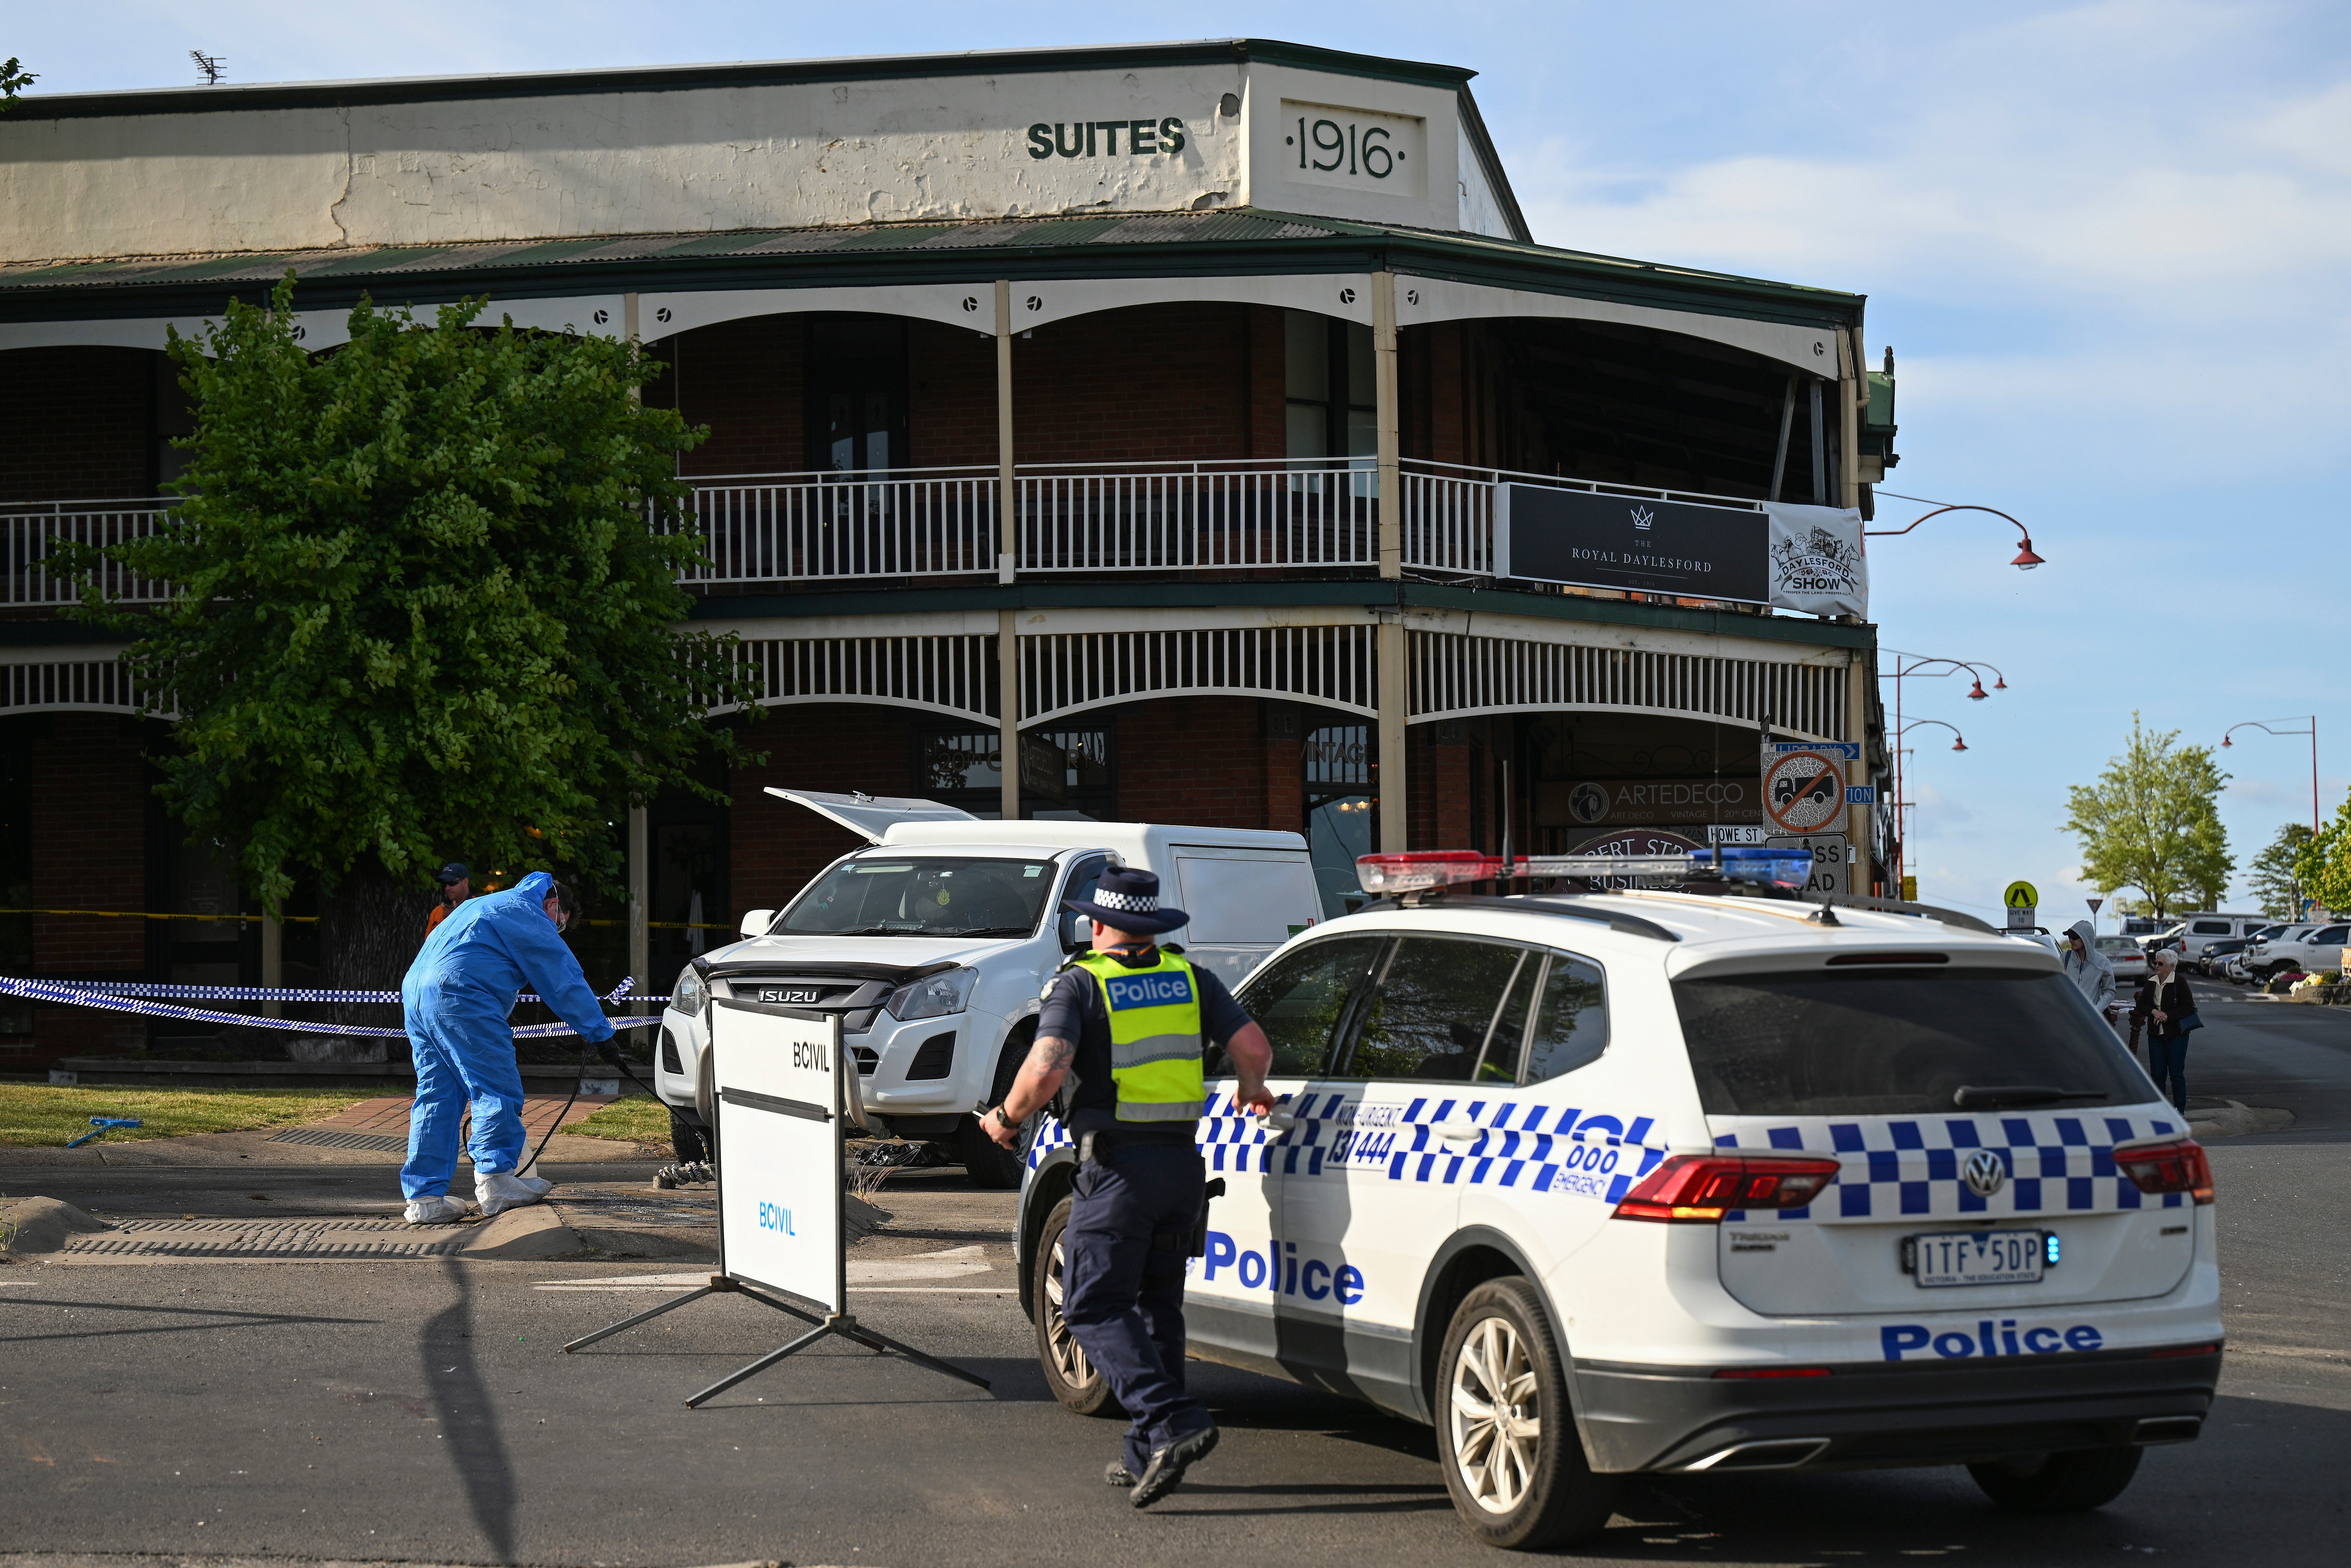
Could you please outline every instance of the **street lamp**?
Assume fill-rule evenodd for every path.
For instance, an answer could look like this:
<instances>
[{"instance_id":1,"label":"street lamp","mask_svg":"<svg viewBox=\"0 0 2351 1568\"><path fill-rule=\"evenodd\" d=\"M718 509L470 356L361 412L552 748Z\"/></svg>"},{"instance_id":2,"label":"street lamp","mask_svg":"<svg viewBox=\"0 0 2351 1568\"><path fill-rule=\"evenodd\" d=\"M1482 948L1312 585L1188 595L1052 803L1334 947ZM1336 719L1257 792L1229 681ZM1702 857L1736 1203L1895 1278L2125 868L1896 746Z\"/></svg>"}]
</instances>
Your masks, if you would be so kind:
<instances>
[{"instance_id":1,"label":"street lamp","mask_svg":"<svg viewBox=\"0 0 2351 1568\"><path fill-rule=\"evenodd\" d=\"M1903 726L1903 680L1914 674L1926 678L1943 678L1963 670L1970 674L1974 684L1966 695L1970 700L1982 700L1990 695L1980 680L1981 669L1992 669L1996 678L1992 691L2008 690L2003 673L1987 661L1970 661L1918 655L1903 650L1883 649L1895 656L1896 716L1895 724L1897 735ZM1894 789L1897 824L1894 873L1896 888L1900 886L1907 859L1907 841L1899 832L1899 814L1905 797L1904 770L1899 749L1893 752Z\"/></svg>"},{"instance_id":2,"label":"street lamp","mask_svg":"<svg viewBox=\"0 0 2351 1568\"><path fill-rule=\"evenodd\" d=\"M1995 508L1971 504L1946 504L1921 497L1913 497L1878 489L1875 493L1879 496L1911 501L1936 508L1900 529L1876 530L1864 529L1865 535L1875 537L1906 534L1930 518L1947 512L1962 510L1980 511L2001 517L2019 528L2022 548L2010 564L2021 570L2030 570L2043 563L2043 559L2034 551L2029 532L2022 523L2009 515Z\"/></svg>"},{"instance_id":3,"label":"street lamp","mask_svg":"<svg viewBox=\"0 0 2351 1568\"><path fill-rule=\"evenodd\" d=\"M2315 716L2306 716L2307 728L2279 729L2271 727L2273 724L2286 721L2246 721L2231 727L2224 735L2222 745L2226 748L2233 745L2231 737L2237 728L2256 727L2273 735L2288 736L2307 736L2311 743L2312 765L2312 825L2314 836L2320 832L2320 806Z\"/></svg>"},{"instance_id":4,"label":"street lamp","mask_svg":"<svg viewBox=\"0 0 2351 1568\"><path fill-rule=\"evenodd\" d=\"M1909 728L1934 726L1951 729L1955 738L1951 750L1961 753L1969 750L1959 729L1945 721L1923 718L1896 728L1890 737L1890 747L1896 770L1897 790L1896 802L1896 862L1894 886L1898 891L1904 884L1902 880L1907 858L1908 834L1903 827L1900 814L1907 805L1915 810L1915 804L1903 799L1899 781L1907 774L1901 759L1906 750L1898 744Z\"/></svg>"}]
</instances>

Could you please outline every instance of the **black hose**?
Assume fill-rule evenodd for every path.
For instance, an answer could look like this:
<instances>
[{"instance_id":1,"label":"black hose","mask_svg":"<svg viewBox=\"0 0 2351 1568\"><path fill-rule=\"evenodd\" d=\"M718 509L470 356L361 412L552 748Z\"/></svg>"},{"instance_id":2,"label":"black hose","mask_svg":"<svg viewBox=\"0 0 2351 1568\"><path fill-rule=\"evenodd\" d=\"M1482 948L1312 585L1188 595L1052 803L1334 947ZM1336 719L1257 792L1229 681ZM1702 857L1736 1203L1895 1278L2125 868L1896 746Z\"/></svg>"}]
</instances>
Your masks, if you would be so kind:
<instances>
[{"instance_id":1,"label":"black hose","mask_svg":"<svg viewBox=\"0 0 2351 1568\"><path fill-rule=\"evenodd\" d=\"M587 1075L589 1052L593 1050L632 1083L659 1103L659 1096L629 1071L619 1051L609 1040L603 1042L590 1042L583 1040L580 1059L580 1069L570 1093L528 1159L518 1167L518 1174L533 1168L576 1100Z\"/></svg>"}]
</instances>

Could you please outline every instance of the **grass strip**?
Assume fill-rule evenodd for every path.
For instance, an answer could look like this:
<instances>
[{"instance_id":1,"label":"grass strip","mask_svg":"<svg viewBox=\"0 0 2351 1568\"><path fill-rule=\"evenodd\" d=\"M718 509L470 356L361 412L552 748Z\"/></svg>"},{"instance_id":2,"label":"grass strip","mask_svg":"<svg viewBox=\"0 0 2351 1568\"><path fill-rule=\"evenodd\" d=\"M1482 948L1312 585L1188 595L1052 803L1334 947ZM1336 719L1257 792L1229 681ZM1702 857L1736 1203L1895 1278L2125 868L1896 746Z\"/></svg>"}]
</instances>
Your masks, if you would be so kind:
<instances>
[{"instance_id":1,"label":"grass strip","mask_svg":"<svg viewBox=\"0 0 2351 1568\"><path fill-rule=\"evenodd\" d=\"M671 1124L668 1107L661 1102L632 1094L604 1106L582 1120L563 1126L561 1134L588 1136L659 1145L667 1145L671 1137Z\"/></svg>"},{"instance_id":2,"label":"grass strip","mask_svg":"<svg viewBox=\"0 0 2351 1568\"><path fill-rule=\"evenodd\" d=\"M89 1120L94 1116L134 1118L143 1123L140 1129L112 1129L89 1147L192 1134L294 1125L331 1115L371 1096L361 1091L322 1092L304 1089L208 1090L0 1083L0 1145L58 1147L93 1130Z\"/></svg>"}]
</instances>

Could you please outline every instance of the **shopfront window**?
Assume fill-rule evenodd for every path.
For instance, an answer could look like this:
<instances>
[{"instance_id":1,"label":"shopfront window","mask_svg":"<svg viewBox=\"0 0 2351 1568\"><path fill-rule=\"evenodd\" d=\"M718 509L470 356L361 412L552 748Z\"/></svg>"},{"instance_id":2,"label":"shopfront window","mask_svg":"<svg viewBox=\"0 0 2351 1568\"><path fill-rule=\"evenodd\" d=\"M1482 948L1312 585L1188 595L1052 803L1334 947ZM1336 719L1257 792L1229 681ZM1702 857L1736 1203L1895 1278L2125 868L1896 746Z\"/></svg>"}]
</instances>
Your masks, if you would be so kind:
<instances>
[{"instance_id":1,"label":"shopfront window","mask_svg":"<svg viewBox=\"0 0 2351 1568\"><path fill-rule=\"evenodd\" d=\"M1355 866L1357 857L1372 852L1375 815L1373 784L1371 726L1355 724L1313 727L1307 732L1302 746L1310 847L1324 918L1334 918L1351 912L1367 901L1360 887Z\"/></svg>"},{"instance_id":2,"label":"shopfront window","mask_svg":"<svg viewBox=\"0 0 2351 1568\"><path fill-rule=\"evenodd\" d=\"M1115 820L1115 731L1107 727L1023 731L1022 815L1030 820ZM1000 744L997 731L940 729L918 737L917 775L923 795L990 820L1001 817Z\"/></svg>"}]
</instances>

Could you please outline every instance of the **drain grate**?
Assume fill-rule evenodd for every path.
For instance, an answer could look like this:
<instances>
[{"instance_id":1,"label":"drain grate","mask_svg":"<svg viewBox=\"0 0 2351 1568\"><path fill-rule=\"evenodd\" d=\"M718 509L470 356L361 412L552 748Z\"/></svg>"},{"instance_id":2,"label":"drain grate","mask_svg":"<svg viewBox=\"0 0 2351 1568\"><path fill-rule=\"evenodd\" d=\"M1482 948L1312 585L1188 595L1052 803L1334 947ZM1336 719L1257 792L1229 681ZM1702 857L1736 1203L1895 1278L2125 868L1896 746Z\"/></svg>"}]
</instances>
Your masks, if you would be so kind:
<instances>
[{"instance_id":1,"label":"drain grate","mask_svg":"<svg viewBox=\"0 0 2351 1568\"><path fill-rule=\"evenodd\" d=\"M423 1258L454 1253L463 1246L468 1234L464 1228L438 1229L422 1238L416 1228L398 1220L258 1221L223 1219L183 1221L130 1220L120 1223L114 1231L69 1239L63 1251L71 1256L300 1258Z\"/></svg>"},{"instance_id":2,"label":"drain grate","mask_svg":"<svg viewBox=\"0 0 2351 1568\"><path fill-rule=\"evenodd\" d=\"M403 1152L408 1146L408 1138L403 1134L385 1134L310 1128L297 1128L281 1131L272 1135L269 1142L335 1148L387 1152Z\"/></svg>"}]
</instances>

